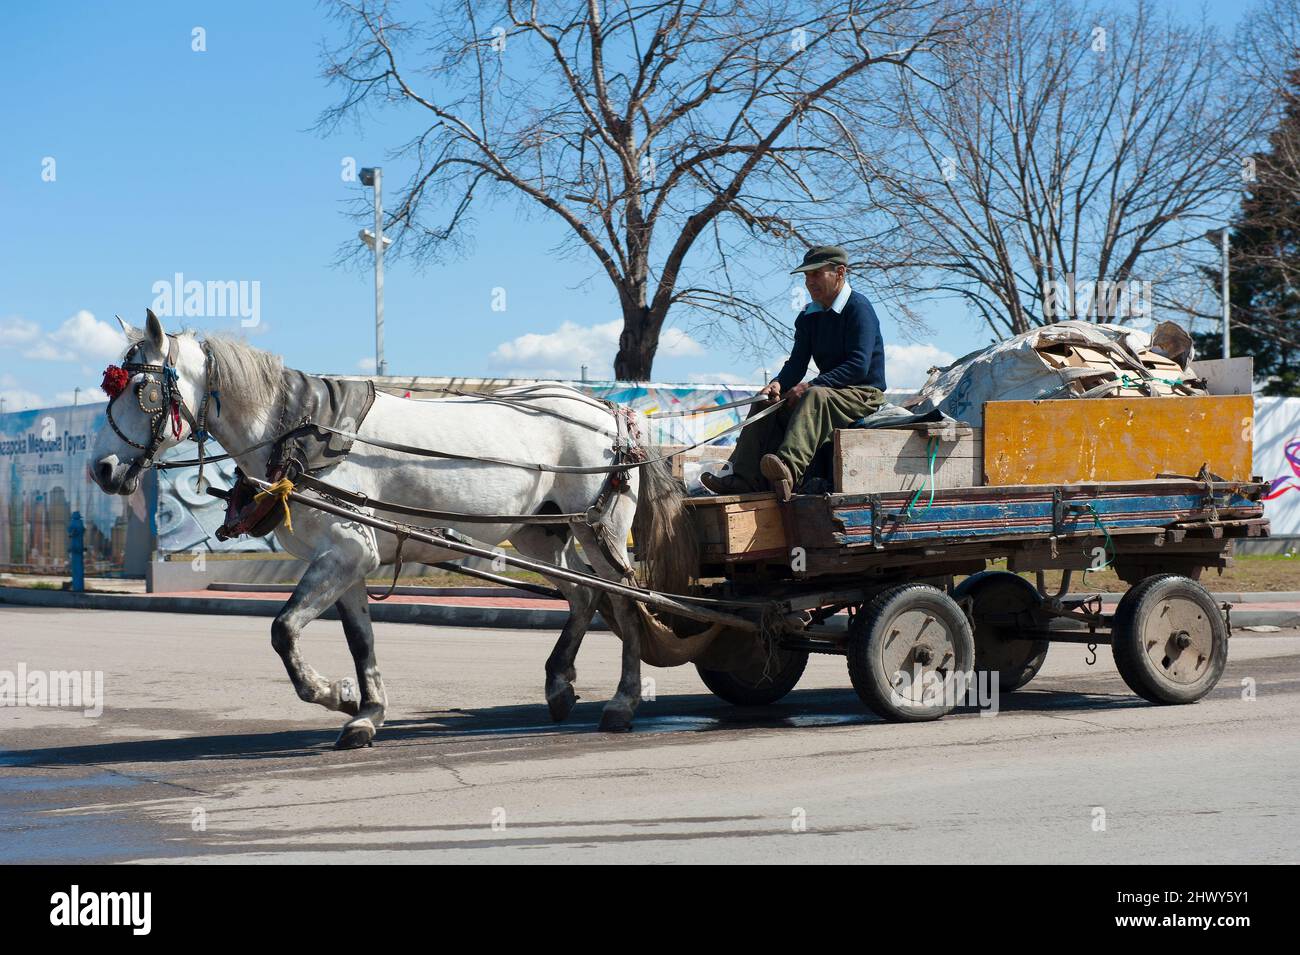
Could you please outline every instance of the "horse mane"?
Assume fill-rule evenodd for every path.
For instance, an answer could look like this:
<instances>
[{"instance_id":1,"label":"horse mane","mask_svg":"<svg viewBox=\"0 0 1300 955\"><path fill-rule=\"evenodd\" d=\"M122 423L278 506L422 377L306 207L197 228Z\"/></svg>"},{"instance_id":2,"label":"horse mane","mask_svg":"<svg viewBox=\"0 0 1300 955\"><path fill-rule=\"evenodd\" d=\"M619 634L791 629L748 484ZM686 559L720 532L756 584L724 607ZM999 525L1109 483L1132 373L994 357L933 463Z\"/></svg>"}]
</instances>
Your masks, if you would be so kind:
<instances>
[{"instance_id":1,"label":"horse mane","mask_svg":"<svg viewBox=\"0 0 1300 955\"><path fill-rule=\"evenodd\" d=\"M211 333L205 336L205 341L212 355L223 403L249 410L274 408L280 397L283 389L283 360L278 356L257 348L240 338L231 335Z\"/></svg>"}]
</instances>

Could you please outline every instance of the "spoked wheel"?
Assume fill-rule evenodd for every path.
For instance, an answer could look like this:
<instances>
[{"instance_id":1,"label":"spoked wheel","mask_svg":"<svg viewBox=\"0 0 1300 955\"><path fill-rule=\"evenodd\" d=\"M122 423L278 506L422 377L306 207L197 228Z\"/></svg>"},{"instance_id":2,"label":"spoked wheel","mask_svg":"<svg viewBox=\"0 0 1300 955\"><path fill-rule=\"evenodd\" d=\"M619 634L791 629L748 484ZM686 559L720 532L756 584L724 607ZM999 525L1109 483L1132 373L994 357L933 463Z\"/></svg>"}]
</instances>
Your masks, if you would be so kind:
<instances>
[{"instance_id":1,"label":"spoked wheel","mask_svg":"<svg viewBox=\"0 0 1300 955\"><path fill-rule=\"evenodd\" d=\"M960 604L964 598L971 598L974 624L975 668L977 672L997 672L1000 692L1009 692L1028 684L1042 667L1050 645L1048 641L1021 638L1019 634L1029 615L1043 600L1035 587L1017 574L1006 571L988 571L966 578L952 593L953 599Z\"/></svg>"},{"instance_id":2,"label":"spoked wheel","mask_svg":"<svg viewBox=\"0 0 1300 955\"><path fill-rule=\"evenodd\" d=\"M1179 704L1195 702L1215 687L1227 663L1228 631L1221 612L1210 593L1195 582L1183 576L1168 574L1149 577L1128 591L1118 605L1112 627L1112 647L1115 664L1126 684L1138 695L1156 704Z\"/></svg>"},{"instance_id":3,"label":"spoked wheel","mask_svg":"<svg viewBox=\"0 0 1300 955\"><path fill-rule=\"evenodd\" d=\"M950 711L957 704L956 692L964 687L957 677L968 678L972 674L975 652L970 624L961 609L946 593L926 585L903 585L881 592L855 616L848 635L848 665L851 682L862 701L876 714L891 722L914 722L936 720Z\"/></svg>"},{"instance_id":4,"label":"spoked wheel","mask_svg":"<svg viewBox=\"0 0 1300 955\"><path fill-rule=\"evenodd\" d=\"M754 660L741 669L733 671L709 669L696 664L697 672L710 691L728 703L744 706L768 705L776 702L789 693L801 677L808 662L808 652L778 649L771 660L763 659Z\"/></svg>"}]
</instances>

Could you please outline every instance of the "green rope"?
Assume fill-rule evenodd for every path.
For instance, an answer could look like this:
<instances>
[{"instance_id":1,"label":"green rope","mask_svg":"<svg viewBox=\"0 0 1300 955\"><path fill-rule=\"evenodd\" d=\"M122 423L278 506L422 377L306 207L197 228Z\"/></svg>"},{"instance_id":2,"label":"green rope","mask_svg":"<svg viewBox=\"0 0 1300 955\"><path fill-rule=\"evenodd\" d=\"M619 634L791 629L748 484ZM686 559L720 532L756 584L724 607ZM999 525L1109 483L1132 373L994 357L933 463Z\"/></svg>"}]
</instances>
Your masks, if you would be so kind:
<instances>
[{"instance_id":1,"label":"green rope","mask_svg":"<svg viewBox=\"0 0 1300 955\"><path fill-rule=\"evenodd\" d=\"M1153 376L1148 379L1137 379L1123 373L1120 378L1121 385L1125 387L1139 387L1150 382L1159 382L1171 386L1175 386L1184 384L1183 380L1168 379Z\"/></svg>"},{"instance_id":2,"label":"green rope","mask_svg":"<svg viewBox=\"0 0 1300 955\"><path fill-rule=\"evenodd\" d=\"M937 453L938 437L930 437L928 445L928 454L929 476L916 491L913 497L909 502L905 510L907 517L911 516L913 507L928 484L930 488L930 494L929 499L923 510L928 510L933 503L935 490L934 483L934 470Z\"/></svg>"},{"instance_id":3,"label":"green rope","mask_svg":"<svg viewBox=\"0 0 1300 955\"><path fill-rule=\"evenodd\" d=\"M1104 550L1109 552L1109 559L1097 570L1105 570L1113 564L1116 553L1113 541L1108 530L1100 518L1092 503L1088 502L1083 505L1092 516L1094 524L1104 534ZM1088 568L1084 570L1085 580L1088 570L1094 568Z\"/></svg>"}]
</instances>

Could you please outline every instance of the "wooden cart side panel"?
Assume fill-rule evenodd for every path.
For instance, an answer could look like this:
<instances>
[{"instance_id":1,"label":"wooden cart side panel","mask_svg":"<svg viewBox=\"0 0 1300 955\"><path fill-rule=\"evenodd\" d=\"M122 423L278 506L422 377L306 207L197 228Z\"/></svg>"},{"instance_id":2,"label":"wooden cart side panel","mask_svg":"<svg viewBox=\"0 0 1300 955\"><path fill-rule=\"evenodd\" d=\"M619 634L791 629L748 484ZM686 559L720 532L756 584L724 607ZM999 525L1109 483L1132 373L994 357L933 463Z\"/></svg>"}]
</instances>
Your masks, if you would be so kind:
<instances>
[{"instance_id":1,"label":"wooden cart side panel","mask_svg":"<svg viewBox=\"0 0 1300 955\"><path fill-rule=\"evenodd\" d=\"M928 486L930 471L929 453L933 439L935 452L934 471L935 485L939 487L961 487L982 484L983 458L982 438L979 432L958 435L947 439L940 435L931 436L923 432L885 429L837 429L834 433L834 487L840 493L865 493L884 492Z\"/></svg>"},{"instance_id":2,"label":"wooden cart side panel","mask_svg":"<svg viewBox=\"0 0 1300 955\"><path fill-rule=\"evenodd\" d=\"M1158 473L1197 474L1203 464L1225 480L1250 480L1253 448L1253 398L1249 395L1226 396L987 402L983 439L985 483L994 486L1033 484L1066 484L1090 481L1137 481L1154 479Z\"/></svg>"},{"instance_id":3,"label":"wooden cart side panel","mask_svg":"<svg viewBox=\"0 0 1300 955\"><path fill-rule=\"evenodd\" d=\"M882 545L912 541L952 542L956 540L1000 536L1042 536L1054 534L1101 533L1091 511L1069 510L1055 523L1053 498L1039 494L1019 499L1009 496L1002 501L960 500L939 500L931 508L914 507L908 520L902 522L888 518L902 515L904 507L882 502L879 509L884 519L879 537ZM1190 490L1181 493L1065 498L1072 504L1088 503L1106 529L1113 534L1136 528L1162 527L1182 521L1209 519L1212 510L1203 490ZM840 546L858 546L871 543L873 514L869 505L858 504L834 507L833 518L843 529L834 536ZM1262 506L1223 493L1216 498L1220 517L1247 518L1262 515Z\"/></svg>"},{"instance_id":4,"label":"wooden cart side panel","mask_svg":"<svg viewBox=\"0 0 1300 955\"><path fill-rule=\"evenodd\" d=\"M786 540L778 502L773 494L752 494L707 498L692 498L686 503L693 518L702 554L706 557L725 557L785 552Z\"/></svg>"}]
</instances>

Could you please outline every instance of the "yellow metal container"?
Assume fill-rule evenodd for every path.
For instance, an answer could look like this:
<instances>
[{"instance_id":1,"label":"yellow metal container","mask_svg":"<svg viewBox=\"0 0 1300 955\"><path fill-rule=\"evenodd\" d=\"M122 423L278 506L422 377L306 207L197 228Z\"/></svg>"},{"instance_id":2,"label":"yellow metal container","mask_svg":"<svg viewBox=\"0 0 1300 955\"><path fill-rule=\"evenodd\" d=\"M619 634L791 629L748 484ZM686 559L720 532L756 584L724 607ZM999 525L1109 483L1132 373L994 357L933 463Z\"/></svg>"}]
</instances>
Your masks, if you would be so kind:
<instances>
[{"instance_id":1,"label":"yellow metal container","mask_svg":"<svg viewBox=\"0 0 1300 955\"><path fill-rule=\"evenodd\" d=\"M1253 398L1249 395L1136 398L987 402L984 415L984 483L995 486L1148 480L1162 473L1196 475L1203 465L1225 480L1248 480L1251 476L1253 444Z\"/></svg>"}]
</instances>

